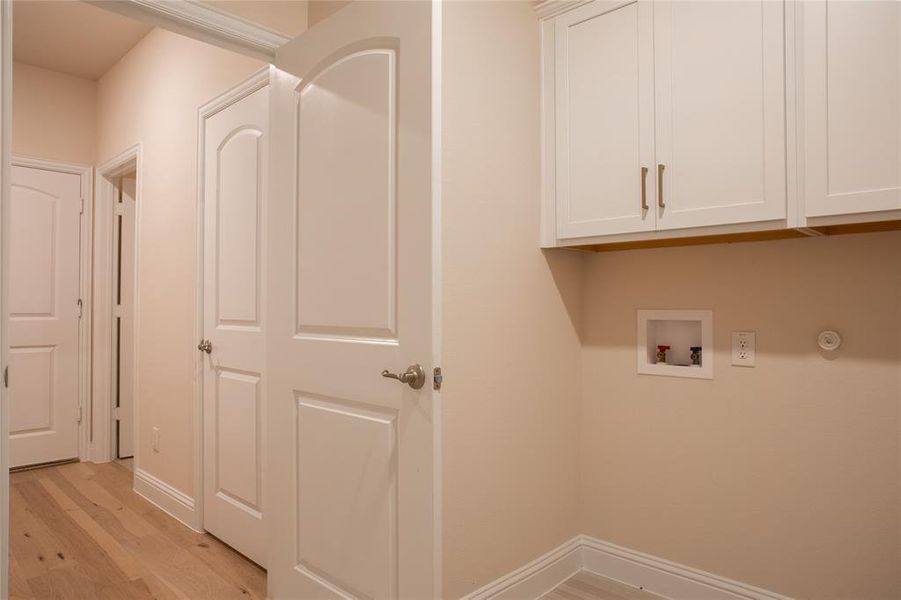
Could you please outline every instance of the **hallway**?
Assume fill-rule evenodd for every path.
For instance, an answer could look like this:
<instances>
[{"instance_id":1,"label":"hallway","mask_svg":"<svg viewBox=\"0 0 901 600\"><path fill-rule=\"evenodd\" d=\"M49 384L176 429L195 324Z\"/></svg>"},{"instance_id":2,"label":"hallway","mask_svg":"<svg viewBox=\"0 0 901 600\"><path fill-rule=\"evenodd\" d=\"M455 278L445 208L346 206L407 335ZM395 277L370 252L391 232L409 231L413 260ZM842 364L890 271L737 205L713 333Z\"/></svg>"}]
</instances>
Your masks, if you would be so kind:
<instances>
[{"instance_id":1,"label":"hallway","mask_svg":"<svg viewBox=\"0 0 901 600\"><path fill-rule=\"evenodd\" d=\"M194 532L132 492L132 473L117 463L96 464L75 463L60 466L10 474L10 596L12 600L88 598L109 599L265 599L266 572L211 536Z\"/></svg>"}]
</instances>

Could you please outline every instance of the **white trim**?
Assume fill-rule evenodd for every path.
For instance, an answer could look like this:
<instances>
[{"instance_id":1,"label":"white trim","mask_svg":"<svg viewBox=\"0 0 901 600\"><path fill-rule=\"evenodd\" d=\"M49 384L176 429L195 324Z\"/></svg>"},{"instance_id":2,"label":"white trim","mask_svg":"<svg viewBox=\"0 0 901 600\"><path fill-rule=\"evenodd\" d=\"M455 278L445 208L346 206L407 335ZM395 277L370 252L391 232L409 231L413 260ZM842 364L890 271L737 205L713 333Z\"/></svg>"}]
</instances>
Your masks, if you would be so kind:
<instances>
[{"instance_id":1,"label":"white trim","mask_svg":"<svg viewBox=\"0 0 901 600\"><path fill-rule=\"evenodd\" d=\"M593 0L533 0L533 9L540 20L544 20L551 19L563 13L588 3Z\"/></svg>"},{"instance_id":2,"label":"white trim","mask_svg":"<svg viewBox=\"0 0 901 600\"><path fill-rule=\"evenodd\" d=\"M12 109L12 2L1 2L0 7L0 371L8 365L8 316L8 272L9 206L10 196ZM9 598L8 570L9 556L9 491L8 412L9 400L7 391L0 381L0 478L0 563L0 598Z\"/></svg>"},{"instance_id":3,"label":"white trim","mask_svg":"<svg viewBox=\"0 0 901 600\"><path fill-rule=\"evenodd\" d=\"M195 502L193 498L145 471L136 467L134 471L134 492L195 531L202 532L201 526L196 509Z\"/></svg>"},{"instance_id":4,"label":"white trim","mask_svg":"<svg viewBox=\"0 0 901 600\"><path fill-rule=\"evenodd\" d=\"M93 197L93 166L45 160L38 158L14 155L11 160L11 165L79 176L81 201L79 241L79 297L82 302L82 312L78 324L78 339L77 358L78 362L77 407L81 409L81 421L78 425L78 455L81 460L86 460L89 455L90 440L91 396L90 392L92 345L92 307L91 300L93 221L92 215Z\"/></svg>"},{"instance_id":5,"label":"white trim","mask_svg":"<svg viewBox=\"0 0 901 600\"><path fill-rule=\"evenodd\" d=\"M254 57L269 61L274 57L276 49L290 40L289 36L265 27L197 0L182 0L175 2L168 0L131 0L116 2L105 0L86 0L87 2L132 18L159 26L163 28Z\"/></svg>"},{"instance_id":6,"label":"white trim","mask_svg":"<svg viewBox=\"0 0 901 600\"><path fill-rule=\"evenodd\" d=\"M272 67L266 66L231 88L205 104L198 109L197 128L197 152L195 216L194 279L194 305L193 324L194 340L200 341L204 337L203 322L204 298L203 294L204 278L204 250L205 144L205 124L206 120L244 98L269 85ZM203 529L203 501L204 479L203 450L204 445L203 388L203 356L198 350L194 353L193 368L194 384L193 407L193 445L194 493L197 501L194 510L197 527Z\"/></svg>"},{"instance_id":7,"label":"white trim","mask_svg":"<svg viewBox=\"0 0 901 600\"><path fill-rule=\"evenodd\" d=\"M135 368L132 386L133 410L133 423L138 424L141 405L139 394L139 375L140 295L139 291L140 273L139 266L140 262L143 171L141 144L136 144L103 164L96 169L95 224L93 235L94 246L93 295L93 367L92 410L93 438L88 458L93 462L108 462L113 458L114 428L112 394L113 377L114 319L113 284L114 233L113 218L115 210L116 185L112 179L134 170L137 174L135 201L134 328L132 349ZM135 436L134 457L135 472L140 468L140 445Z\"/></svg>"},{"instance_id":8,"label":"white trim","mask_svg":"<svg viewBox=\"0 0 901 600\"><path fill-rule=\"evenodd\" d=\"M464 600L510 599L538 598L581 570L619 581L624 584L674 600L792 600L787 596L713 574L585 535L578 535L530 563L464 596Z\"/></svg>"},{"instance_id":9,"label":"white trim","mask_svg":"<svg viewBox=\"0 0 901 600\"><path fill-rule=\"evenodd\" d=\"M438 0L432 1L431 111L432 148L431 177L431 243L432 247L431 266L432 287L431 291L432 313L432 367L440 367L442 363L442 224L442 71L442 30L444 1ZM441 390L432 389L432 480L432 508L433 598L443 598L443 517L443 417L443 402Z\"/></svg>"},{"instance_id":10,"label":"white trim","mask_svg":"<svg viewBox=\"0 0 901 600\"><path fill-rule=\"evenodd\" d=\"M582 543L581 536L576 536L531 562L464 596L462 600L522 600L528 598L539 598L581 570L583 565L581 549Z\"/></svg>"}]
</instances>

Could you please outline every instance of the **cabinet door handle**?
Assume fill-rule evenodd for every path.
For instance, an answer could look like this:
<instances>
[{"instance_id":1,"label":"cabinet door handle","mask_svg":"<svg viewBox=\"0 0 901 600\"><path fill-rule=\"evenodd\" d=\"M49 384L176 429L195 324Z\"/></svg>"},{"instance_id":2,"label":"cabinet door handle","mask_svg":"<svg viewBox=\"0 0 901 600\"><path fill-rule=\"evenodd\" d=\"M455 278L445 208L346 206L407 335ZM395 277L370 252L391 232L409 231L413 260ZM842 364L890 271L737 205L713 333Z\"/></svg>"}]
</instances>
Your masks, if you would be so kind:
<instances>
[{"instance_id":1,"label":"cabinet door handle","mask_svg":"<svg viewBox=\"0 0 901 600\"><path fill-rule=\"evenodd\" d=\"M641 166L641 206L642 210L648 210L649 207L647 203L646 186L646 181L648 170L648 168Z\"/></svg>"},{"instance_id":2,"label":"cabinet door handle","mask_svg":"<svg viewBox=\"0 0 901 600\"><path fill-rule=\"evenodd\" d=\"M657 164L657 202L660 209L665 207L663 187L663 177L665 166L662 164Z\"/></svg>"}]
</instances>

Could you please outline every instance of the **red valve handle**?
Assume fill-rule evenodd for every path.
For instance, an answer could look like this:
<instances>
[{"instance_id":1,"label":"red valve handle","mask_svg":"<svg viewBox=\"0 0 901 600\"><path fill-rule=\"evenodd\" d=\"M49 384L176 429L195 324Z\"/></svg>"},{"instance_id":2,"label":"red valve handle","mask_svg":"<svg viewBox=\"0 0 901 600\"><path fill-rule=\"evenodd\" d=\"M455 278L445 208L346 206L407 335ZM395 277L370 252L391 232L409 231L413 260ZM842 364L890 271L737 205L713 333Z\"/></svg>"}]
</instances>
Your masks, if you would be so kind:
<instances>
[{"instance_id":1,"label":"red valve handle","mask_svg":"<svg viewBox=\"0 0 901 600\"><path fill-rule=\"evenodd\" d=\"M658 345L657 348L658 350L665 351L669 350L672 347L669 345Z\"/></svg>"}]
</instances>

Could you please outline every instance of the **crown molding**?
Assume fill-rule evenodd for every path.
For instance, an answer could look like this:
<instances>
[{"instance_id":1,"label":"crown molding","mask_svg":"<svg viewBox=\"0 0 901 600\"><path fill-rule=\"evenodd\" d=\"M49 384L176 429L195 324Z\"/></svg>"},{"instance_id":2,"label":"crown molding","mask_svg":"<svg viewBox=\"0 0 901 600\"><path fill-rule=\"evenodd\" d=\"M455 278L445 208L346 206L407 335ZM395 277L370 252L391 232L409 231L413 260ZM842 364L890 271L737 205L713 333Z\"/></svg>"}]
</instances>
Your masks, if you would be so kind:
<instances>
[{"instance_id":1,"label":"crown molding","mask_svg":"<svg viewBox=\"0 0 901 600\"><path fill-rule=\"evenodd\" d=\"M290 37L197 0L85 0L90 4L185 35L270 62L278 48L290 40Z\"/></svg>"},{"instance_id":2,"label":"crown molding","mask_svg":"<svg viewBox=\"0 0 901 600\"><path fill-rule=\"evenodd\" d=\"M585 4L593 0L533 0L533 9L540 20L546 20Z\"/></svg>"}]
</instances>

